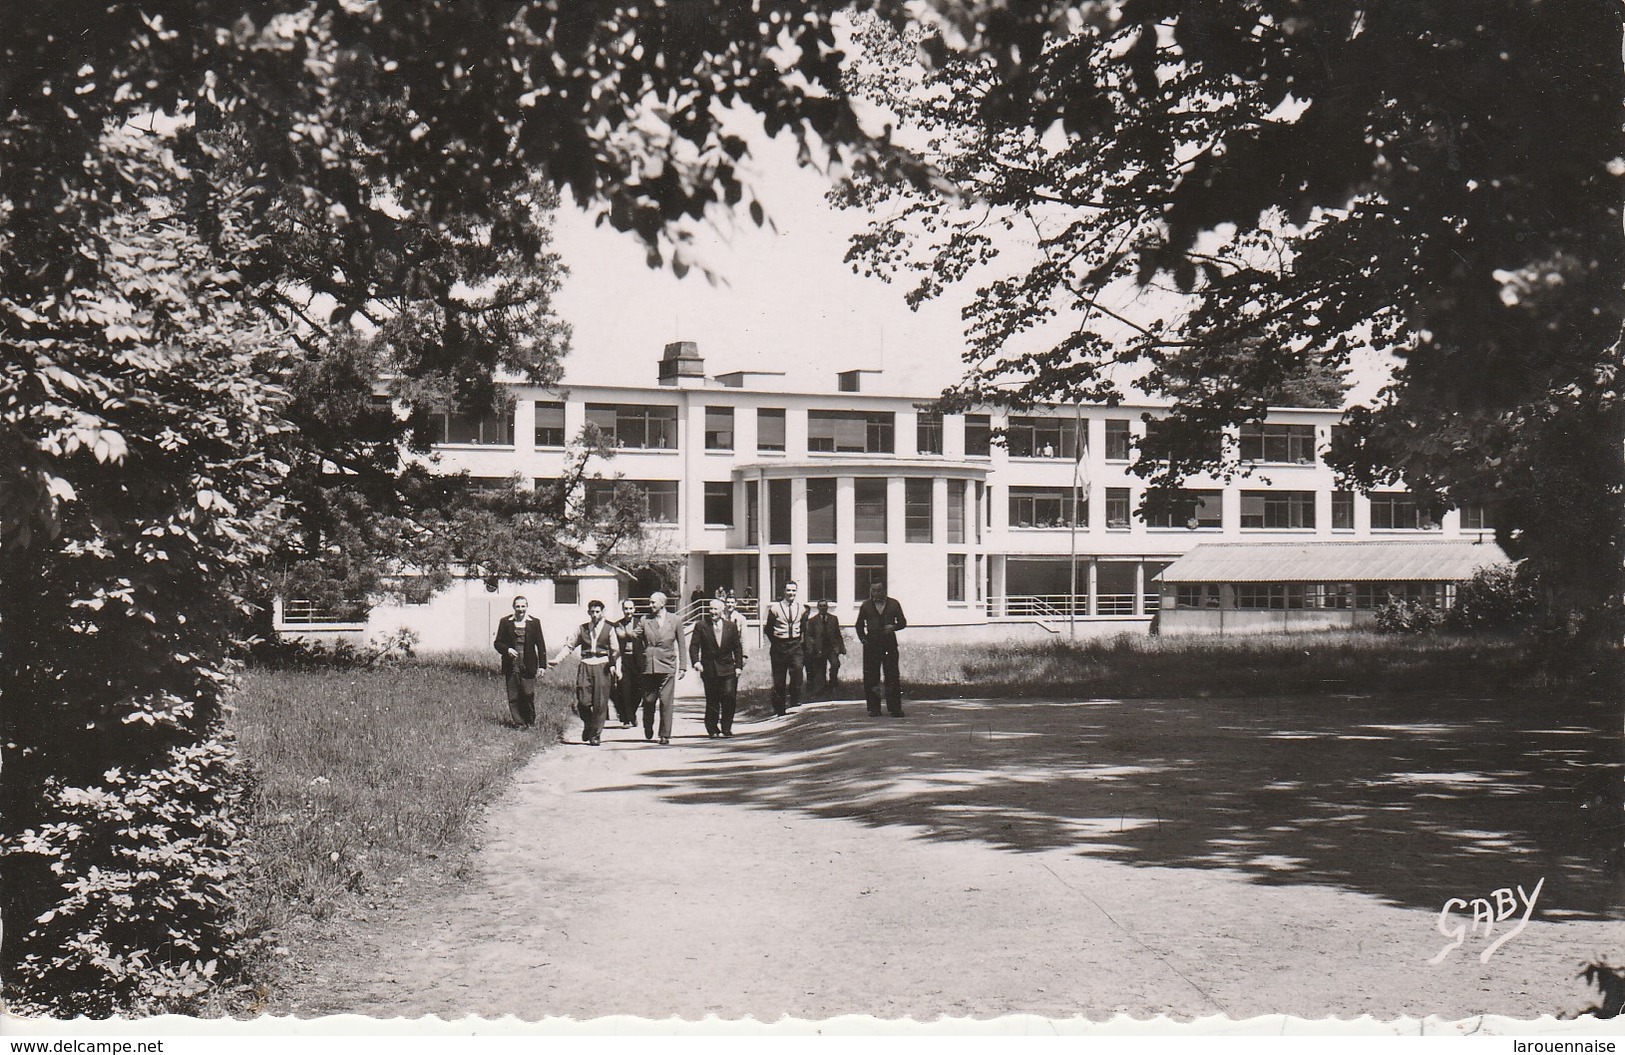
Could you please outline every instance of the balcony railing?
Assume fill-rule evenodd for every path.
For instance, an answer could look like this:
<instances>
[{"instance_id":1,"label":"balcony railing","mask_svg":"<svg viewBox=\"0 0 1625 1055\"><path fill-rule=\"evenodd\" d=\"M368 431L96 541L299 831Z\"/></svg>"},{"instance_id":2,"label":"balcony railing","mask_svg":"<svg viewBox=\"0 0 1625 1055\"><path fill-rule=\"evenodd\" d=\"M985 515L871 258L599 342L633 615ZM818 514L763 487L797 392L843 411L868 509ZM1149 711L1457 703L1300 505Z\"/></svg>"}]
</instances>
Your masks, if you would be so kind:
<instances>
[{"instance_id":1,"label":"balcony railing","mask_svg":"<svg viewBox=\"0 0 1625 1055\"><path fill-rule=\"evenodd\" d=\"M1049 595L1010 595L990 598L988 603L989 615L994 618L1025 618L1047 620L1087 617L1089 613L1089 600L1086 594L1053 594ZM1097 594L1095 615L1105 617L1121 617L1135 615L1134 594ZM1160 603L1160 595L1145 594L1142 611L1144 615L1156 614Z\"/></svg>"},{"instance_id":2,"label":"balcony railing","mask_svg":"<svg viewBox=\"0 0 1625 1055\"><path fill-rule=\"evenodd\" d=\"M368 606L358 602L344 603L337 605L324 605L318 602L302 599L290 599L282 602L281 623L285 625L342 624L366 623L369 610Z\"/></svg>"}]
</instances>

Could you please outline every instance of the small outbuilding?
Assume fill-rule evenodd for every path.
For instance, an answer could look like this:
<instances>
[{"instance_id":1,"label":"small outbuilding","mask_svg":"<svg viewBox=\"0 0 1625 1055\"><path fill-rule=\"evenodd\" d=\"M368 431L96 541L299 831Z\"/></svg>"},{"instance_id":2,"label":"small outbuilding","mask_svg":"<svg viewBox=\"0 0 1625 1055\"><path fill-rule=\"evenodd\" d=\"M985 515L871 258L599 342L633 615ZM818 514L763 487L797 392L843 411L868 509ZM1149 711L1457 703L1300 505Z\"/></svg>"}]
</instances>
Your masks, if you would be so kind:
<instances>
[{"instance_id":1,"label":"small outbuilding","mask_svg":"<svg viewBox=\"0 0 1625 1055\"><path fill-rule=\"evenodd\" d=\"M1386 540L1285 543L1211 543L1198 545L1163 570L1157 578L1161 588L1157 630L1162 633L1247 633L1356 627L1372 623L1377 607L1400 598L1447 608L1454 600L1456 586L1484 567L1508 560L1495 543L1471 540Z\"/></svg>"}]
</instances>

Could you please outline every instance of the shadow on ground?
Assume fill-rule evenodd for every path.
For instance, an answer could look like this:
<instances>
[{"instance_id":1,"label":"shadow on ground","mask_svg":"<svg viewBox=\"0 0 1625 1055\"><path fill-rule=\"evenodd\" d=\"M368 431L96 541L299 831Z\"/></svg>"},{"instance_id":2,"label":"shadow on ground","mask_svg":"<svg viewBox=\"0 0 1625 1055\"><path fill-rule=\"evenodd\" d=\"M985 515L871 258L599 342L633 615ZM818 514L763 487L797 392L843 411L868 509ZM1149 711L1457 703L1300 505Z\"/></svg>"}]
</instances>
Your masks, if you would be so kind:
<instances>
[{"instance_id":1,"label":"shadow on ground","mask_svg":"<svg viewBox=\"0 0 1625 1055\"><path fill-rule=\"evenodd\" d=\"M1015 853L1063 848L1136 866L1237 869L1258 883L1328 885L1378 897L1389 903L1437 911L1448 897L1489 897L1494 889L1546 879L1539 901L1540 919L1620 917L1619 716L1601 705L1550 701L1324 697L1061 701L909 700L906 720L868 718L861 700L812 705L790 720L748 724L701 762L645 775L671 781L666 796L675 802L716 802L917 829L923 839L980 841Z\"/></svg>"}]
</instances>

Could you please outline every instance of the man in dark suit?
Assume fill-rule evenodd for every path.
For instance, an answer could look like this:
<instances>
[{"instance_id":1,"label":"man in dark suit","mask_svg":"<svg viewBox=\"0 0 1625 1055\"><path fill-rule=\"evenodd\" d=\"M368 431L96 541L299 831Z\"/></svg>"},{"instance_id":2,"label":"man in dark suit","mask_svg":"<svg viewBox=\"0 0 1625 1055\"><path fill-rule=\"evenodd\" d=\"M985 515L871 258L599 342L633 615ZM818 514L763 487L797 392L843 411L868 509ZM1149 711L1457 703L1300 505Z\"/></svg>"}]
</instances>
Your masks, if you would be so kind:
<instances>
[{"instance_id":1,"label":"man in dark suit","mask_svg":"<svg viewBox=\"0 0 1625 1055\"><path fill-rule=\"evenodd\" d=\"M833 692L838 685L841 658L846 652L842 630L838 618L830 612L828 600L819 600L817 604L817 611L807 617L804 646L808 696L817 696L827 691Z\"/></svg>"},{"instance_id":2,"label":"man in dark suit","mask_svg":"<svg viewBox=\"0 0 1625 1055\"><path fill-rule=\"evenodd\" d=\"M878 580L871 583L869 598L860 606L855 626L856 635L863 646L864 684L869 716L881 715L881 674L885 674L888 711L892 717L903 717L898 666L898 652L896 632L908 626L899 602L887 595L884 583Z\"/></svg>"},{"instance_id":3,"label":"man in dark suit","mask_svg":"<svg viewBox=\"0 0 1625 1055\"><path fill-rule=\"evenodd\" d=\"M493 646L500 656L510 711L515 722L527 728L533 726L535 719L535 681L546 650L541 624L536 618L528 616L528 599L518 595L512 602L513 612L499 620Z\"/></svg>"},{"instance_id":4,"label":"man in dark suit","mask_svg":"<svg viewBox=\"0 0 1625 1055\"><path fill-rule=\"evenodd\" d=\"M623 618L616 626L620 655L619 672L611 691L617 718L624 728L631 728L636 724L642 699L641 683L643 658L641 641L636 633L639 616L637 601L629 598L621 602Z\"/></svg>"},{"instance_id":5,"label":"man in dark suit","mask_svg":"<svg viewBox=\"0 0 1625 1055\"><path fill-rule=\"evenodd\" d=\"M723 601L711 600L707 617L698 621L691 632L689 650L692 666L700 672L705 692L705 727L709 737L731 737L737 702L737 681L746 659L741 637L734 623L726 617Z\"/></svg>"},{"instance_id":6,"label":"man in dark suit","mask_svg":"<svg viewBox=\"0 0 1625 1055\"><path fill-rule=\"evenodd\" d=\"M802 646L807 614L805 607L797 602L798 584L792 580L784 586L783 599L770 605L766 615L764 627L769 646L772 672L772 699L774 714L781 715L801 701L803 656Z\"/></svg>"}]
</instances>

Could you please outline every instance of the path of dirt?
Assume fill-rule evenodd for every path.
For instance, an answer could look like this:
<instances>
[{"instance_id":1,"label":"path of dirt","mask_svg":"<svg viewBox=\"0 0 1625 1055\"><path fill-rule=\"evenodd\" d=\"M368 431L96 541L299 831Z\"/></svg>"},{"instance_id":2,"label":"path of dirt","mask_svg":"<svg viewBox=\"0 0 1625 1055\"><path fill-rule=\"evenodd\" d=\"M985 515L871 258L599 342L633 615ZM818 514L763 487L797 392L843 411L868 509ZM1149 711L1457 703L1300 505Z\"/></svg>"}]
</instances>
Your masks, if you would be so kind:
<instances>
[{"instance_id":1,"label":"path of dirt","mask_svg":"<svg viewBox=\"0 0 1625 1055\"><path fill-rule=\"evenodd\" d=\"M384 913L346 922L342 935L308 956L274 1012L304 1016L351 1012L380 1017L702 1016L817 1019L850 1013L922 1019L1026 1013L1055 1017L1128 1015L1470 1016L1484 1011L1524 1018L1580 1008L1590 997L1574 975L1584 958L1625 954L1621 923L1604 919L1535 920L1484 964L1476 936L1437 966L1439 905L1403 904L1335 882L1292 884L1208 861L1190 867L1127 861L1127 841L1137 825L1154 838L1164 819L1081 817L1046 803L1065 786L1022 758L1025 745L1075 729L1081 703L1009 708L969 701L914 702L907 720L867 719L860 703L811 704L791 717L741 725L733 740L706 740L692 699L682 701L672 746L645 744L639 730L610 730L599 750L572 744L539 755L491 809L466 879ZM1134 780L1131 766L1091 775L1092 780ZM910 805L935 794L929 821Z\"/></svg>"}]
</instances>

